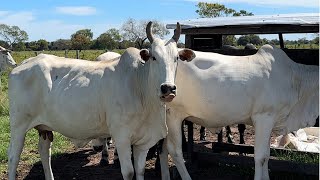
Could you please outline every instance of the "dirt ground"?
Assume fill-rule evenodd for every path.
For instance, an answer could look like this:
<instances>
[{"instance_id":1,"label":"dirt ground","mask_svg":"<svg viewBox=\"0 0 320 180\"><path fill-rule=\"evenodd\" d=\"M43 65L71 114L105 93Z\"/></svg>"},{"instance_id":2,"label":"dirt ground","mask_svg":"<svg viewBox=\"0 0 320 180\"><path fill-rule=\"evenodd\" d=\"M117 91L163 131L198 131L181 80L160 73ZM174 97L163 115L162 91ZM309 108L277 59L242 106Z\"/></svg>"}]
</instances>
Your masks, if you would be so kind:
<instances>
[{"instance_id":1,"label":"dirt ground","mask_svg":"<svg viewBox=\"0 0 320 180\"><path fill-rule=\"evenodd\" d=\"M93 179L97 180L104 179L118 180L122 179L120 167L113 163L113 154L114 146L111 146L109 151L111 155L109 165L101 165L99 164L101 153L96 153L89 147L72 151L52 158L52 169L56 180L70 180L68 179L89 180ZM226 180L231 179L252 179L252 176L241 176L234 174L233 175L222 173L216 173L216 171L209 168L204 168L200 169L193 169L189 171L193 179L199 179L203 180L216 179ZM19 165L18 172L18 179L35 180L45 179L41 163L40 161L32 166L27 166ZM154 158L147 161L146 165L145 180L160 180L161 178L160 172L155 171L155 158ZM195 124L194 129L195 150L204 151L209 148L211 148L211 144L199 140L199 133L200 127ZM245 140L246 144L254 144L254 130L251 126L247 126L245 133ZM235 142L239 143L239 133L236 125L231 126L232 134ZM211 133L207 131L207 141L217 141L217 135ZM176 171L171 159L169 157L170 172L175 175L177 171ZM224 134L224 142L226 142L226 138ZM274 137L272 137L272 142L274 142Z\"/></svg>"}]
</instances>

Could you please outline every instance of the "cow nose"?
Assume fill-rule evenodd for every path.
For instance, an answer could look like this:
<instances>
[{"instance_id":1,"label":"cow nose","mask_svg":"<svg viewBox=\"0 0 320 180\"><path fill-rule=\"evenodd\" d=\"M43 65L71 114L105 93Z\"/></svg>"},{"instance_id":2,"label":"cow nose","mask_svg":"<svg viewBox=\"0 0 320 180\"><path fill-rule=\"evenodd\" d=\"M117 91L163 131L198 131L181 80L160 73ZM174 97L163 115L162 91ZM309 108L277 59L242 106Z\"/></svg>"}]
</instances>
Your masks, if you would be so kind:
<instances>
[{"instance_id":1,"label":"cow nose","mask_svg":"<svg viewBox=\"0 0 320 180\"><path fill-rule=\"evenodd\" d=\"M176 91L176 86L175 85L167 84L162 84L161 87L161 93L164 94L174 93L175 95Z\"/></svg>"}]
</instances>

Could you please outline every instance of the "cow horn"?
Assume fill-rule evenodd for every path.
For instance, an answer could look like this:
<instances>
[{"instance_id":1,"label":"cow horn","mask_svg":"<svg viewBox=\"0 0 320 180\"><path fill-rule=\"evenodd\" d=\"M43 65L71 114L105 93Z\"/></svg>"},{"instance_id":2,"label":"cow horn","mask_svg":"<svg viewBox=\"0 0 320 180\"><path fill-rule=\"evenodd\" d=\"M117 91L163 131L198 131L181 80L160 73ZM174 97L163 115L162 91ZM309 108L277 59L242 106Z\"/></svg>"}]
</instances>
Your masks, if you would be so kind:
<instances>
[{"instance_id":1,"label":"cow horn","mask_svg":"<svg viewBox=\"0 0 320 180\"><path fill-rule=\"evenodd\" d=\"M152 32L152 27L151 29L152 25L152 21L151 21L147 24L146 29L146 31L147 37L151 44L153 43L154 38Z\"/></svg>"},{"instance_id":2,"label":"cow horn","mask_svg":"<svg viewBox=\"0 0 320 180\"><path fill-rule=\"evenodd\" d=\"M178 41L180 37L181 31L181 27L178 21L177 23L177 27L174 32L174 34L172 38L175 42L179 42Z\"/></svg>"}]
</instances>

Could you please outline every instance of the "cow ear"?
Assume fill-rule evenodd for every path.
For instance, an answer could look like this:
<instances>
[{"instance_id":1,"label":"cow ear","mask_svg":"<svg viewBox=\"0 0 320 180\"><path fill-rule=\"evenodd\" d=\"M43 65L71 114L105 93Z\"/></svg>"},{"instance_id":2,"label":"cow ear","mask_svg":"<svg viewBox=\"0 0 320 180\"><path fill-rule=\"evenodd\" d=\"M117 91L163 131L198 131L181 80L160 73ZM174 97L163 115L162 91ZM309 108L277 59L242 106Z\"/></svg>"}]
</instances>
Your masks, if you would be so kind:
<instances>
[{"instance_id":1,"label":"cow ear","mask_svg":"<svg viewBox=\"0 0 320 180\"><path fill-rule=\"evenodd\" d=\"M151 55L147 49L143 49L140 51L140 55L141 57L145 62L148 61L151 56Z\"/></svg>"},{"instance_id":2,"label":"cow ear","mask_svg":"<svg viewBox=\"0 0 320 180\"><path fill-rule=\"evenodd\" d=\"M181 50L179 52L179 57L182 61L186 61L189 62L193 60L196 56L194 52L190 49L186 49L188 48Z\"/></svg>"}]
</instances>

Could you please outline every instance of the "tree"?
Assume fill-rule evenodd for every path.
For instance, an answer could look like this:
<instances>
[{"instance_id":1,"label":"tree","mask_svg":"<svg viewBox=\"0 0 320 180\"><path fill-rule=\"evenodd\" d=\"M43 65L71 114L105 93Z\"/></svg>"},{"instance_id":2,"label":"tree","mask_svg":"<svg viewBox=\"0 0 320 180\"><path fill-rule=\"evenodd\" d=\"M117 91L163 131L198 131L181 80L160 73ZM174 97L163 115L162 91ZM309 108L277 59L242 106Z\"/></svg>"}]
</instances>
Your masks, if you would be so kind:
<instances>
[{"instance_id":1,"label":"tree","mask_svg":"<svg viewBox=\"0 0 320 180\"><path fill-rule=\"evenodd\" d=\"M71 39L72 38L77 35L82 35L87 38L91 40L93 37L93 32L92 34L91 29L83 29L79 30L75 33L71 35Z\"/></svg>"},{"instance_id":2,"label":"tree","mask_svg":"<svg viewBox=\"0 0 320 180\"><path fill-rule=\"evenodd\" d=\"M37 41L30 41L32 42L27 42L26 45L27 50L31 50L36 51L39 49L39 43L38 45Z\"/></svg>"},{"instance_id":3,"label":"tree","mask_svg":"<svg viewBox=\"0 0 320 180\"><path fill-rule=\"evenodd\" d=\"M196 13L198 13L200 17L205 18L203 17L212 18L216 17L233 16L253 16L254 14L250 12L244 11L246 10L240 10L238 13L236 10L229 8L228 8L221 4L217 3L212 3L200 2L196 5L198 8L198 10L196 10ZM236 39L234 35L230 35L226 36L222 36L222 44L227 45L235 45L236 43Z\"/></svg>"},{"instance_id":4,"label":"tree","mask_svg":"<svg viewBox=\"0 0 320 180\"><path fill-rule=\"evenodd\" d=\"M56 50L66 50L71 49L71 40L67 39L59 39L55 41L52 43L52 45L51 49Z\"/></svg>"},{"instance_id":5,"label":"tree","mask_svg":"<svg viewBox=\"0 0 320 180\"><path fill-rule=\"evenodd\" d=\"M232 45L232 46L236 45L236 37L233 35L223 35L222 38L222 44L227 45Z\"/></svg>"},{"instance_id":6,"label":"tree","mask_svg":"<svg viewBox=\"0 0 320 180\"><path fill-rule=\"evenodd\" d=\"M26 49L25 43L23 42L17 42L19 43L14 43L12 46L13 50L16 51L25 51Z\"/></svg>"},{"instance_id":7,"label":"tree","mask_svg":"<svg viewBox=\"0 0 320 180\"><path fill-rule=\"evenodd\" d=\"M6 49L10 48L10 46L6 41L0 40L0 46L6 48Z\"/></svg>"},{"instance_id":8,"label":"tree","mask_svg":"<svg viewBox=\"0 0 320 180\"><path fill-rule=\"evenodd\" d=\"M234 11L233 16L253 16L254 14L250 12L248 12L244 10L240 10L239 12L235 12Z\"/></svg>"},{"instance_id":9,"label":"tree","mask_svg":"<svg viewBox=\"0 0 320 180\"><path fill-rule=\"evenodd\" d=\"M136 43L137 48L141 49L142 48L145 41L147 39L146 34L146 26L148 22L149 21L137 21L134 19L130 18L123 24L121 29L123 33L122 34L125 40L128 40ZM152 28L153 34L160 36L162 39L165 35L169 34L169 32L162 23L157 21L153 21L153 26Z\"/></svg>"},{"instance_id":10,"label":"tree","mask_svg":"<svg viewBox=\"0 0 320 180\"><path fill-rule=\"evenodd\" d=\"M93 34L90 29L81 29L83 30L79 30L75 33L71 35L71 40L72 48L75 49L79 50L88 49L90 46L93 35Z\"/></svg>"},{"instance_id":11,"label":"tree","mask_svg":"<svg viewBox=\"0 0 320 180\"><path fill-rule=\"evenodd\" d=\"M307 37L302 37L304 38L299 38L298 40L298 44L307 44L310 42L305 38Z\"/></svg>"},{"instance_id":12,"label":"tree","mask_svg":"<svg viewBox=\"0 0 320 180\"><path fill-rule=\"evenodd\" d=\"M27 35L26 31L22 30L17 26L9 26L5 24L0 24L0 36L8 43L11 48L14 43L24 42L24 41L28 40L28 33Z\"/></svg>"},{"instance_id":13,"label":"tree","mask_svg":"<svg viewBox=\"0 0 320 180\"><path fill-rule=\"evenodd\" d=\"M49 44L46 40L42 39L41 39L37 41L38 47L39 45L38 49L39 51L48 50L48 44Z\"/></svg>"},{"instance_id":14,"label":"tree","mask_svg":"<svg viewBox=\"0 0 320 180\"><path fill-rule=\"evenodd\" d=\"M261 45L262 41L259 36L254 34L250 34L249 36L248 34L250 43L254 44L255 45Z\"/></svg>"},{"instance_id":15,"label":"tree","mask_svg":"<svg viewBox=\"0 0 320 180\"><path fill-rule=\"evenodd\" d=\"M279 45L280 43L281 42L277 39L273 39L269 41L270 44L275 45Z\"/></svg>"},{"instance_id":16,"label":"tree","mask_svg":"<svg viewBox=\"0 0 320 180\"><path fill-rule=\"evenodd\" d=\"M319 37L320 36L316 37L312 40L311 39L312 44L319 44Z\"/></svg>"},{"instance_id":17,"label":"tree","mask_svg":"<svg viewBox=\"0 0 320 180\"><path fill-rule=\"evenodd\" d=\"M119 47L119 41L121 40L121 36L119 30L112 28L107 31L99 36L95 42L95 46L94 47L98 49L108 49L110 50L115 49Z\"/></svg>"},{"instance_id":18,"label":"tree","mask_svg":"<svg viewBox=\"0 0 320 180\"><path fill-rule=\"evenodd\" d=\"M240 45L244 46L248 43L250 42L249 37L247 36L242 35L244 36L240 36L237 41L237 44Z\"/></svg>"},{"instance_id":19,"label":"tree","mask_svg":"<svg viewBox=\"0 0 320 180\"><path fill-rule=\"evenodd\" d=\"M206 17L209 18L227 16L253 16L254 14L250 12L244 11L246 10L240 10L238 13L236 10L229 8L228 8L221 4L217 3L212 3L200 2L196 5L198 8L198 10L196 10L196 14L197 12L202 18Z\"/></svg>"},{"instance_id":20,"label":"tree","mask_svg":"<svg viewBox=\"0 0 320 180\"><path fill-rule=\"evenodd\" d=\"M123 41L119 42L119 49L125 49L129 47L134 47L135 46L135 42L134 42L127 40L121 40Z\"/></svg>"},{"instance_id":21,"label":"tree","mask_svg":"<svg viewBox=\"0 0 320 180\"><path fill-rule=\"evenodd\" d=\"M262 41L259 36L252 34L248 35L244 35L240 36L237 42L238 46L239 45L245 46L247 43L251 43L255 45L259 45L263 42Z\"/></svg>"}]
</instances>

